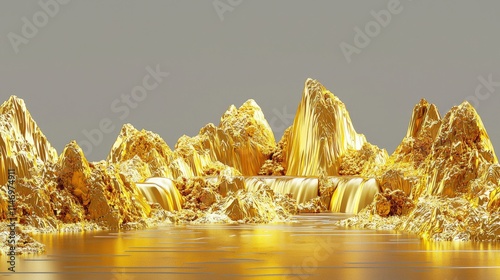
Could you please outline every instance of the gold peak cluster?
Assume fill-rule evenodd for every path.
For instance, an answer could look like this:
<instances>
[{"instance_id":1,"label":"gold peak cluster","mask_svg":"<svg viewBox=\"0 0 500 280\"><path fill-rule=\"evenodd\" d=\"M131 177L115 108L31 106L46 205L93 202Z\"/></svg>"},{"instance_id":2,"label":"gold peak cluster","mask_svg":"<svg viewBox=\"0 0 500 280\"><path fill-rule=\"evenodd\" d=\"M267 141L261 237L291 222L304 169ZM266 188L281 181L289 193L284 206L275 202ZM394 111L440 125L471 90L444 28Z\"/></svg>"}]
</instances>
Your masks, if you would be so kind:
<instances>
[{"instance_id":1,"label":"gold peak cluster","mask_svg":"<svg viewBox=\"0 0 500 280\"><path fill-rule=\"evenodd\" d=\"M219 124L206 124L195 137L181 136L173 151L158 134L125 124L119 134L106 159L98 162L88 162L78 143L71 141L59 156L32 118L22 100L14 96L0 105L0 187L0 218L6 221L8 210L6 186L8 169L15 168L18 179L16 183L17 216L23 229L42 231L68 231L101 228L139 228L163 221L179 223L224 223L285 221L297 212L343 212L360 214L342 223L349 226L400 229L417 233L426 238L449 240L496 240L500 234L499 216L500 200L500 167L489 137L475 109L467 102L452 108L442 118L436 106L422 99L414 108L406 135L392 155L368 142L365 136L356 132L345 105L339 99L316 80L308 79L293 122L278 143L260 107L251 99L239 107L231 106L222 116Z\"/></svg>"}]
</instances>

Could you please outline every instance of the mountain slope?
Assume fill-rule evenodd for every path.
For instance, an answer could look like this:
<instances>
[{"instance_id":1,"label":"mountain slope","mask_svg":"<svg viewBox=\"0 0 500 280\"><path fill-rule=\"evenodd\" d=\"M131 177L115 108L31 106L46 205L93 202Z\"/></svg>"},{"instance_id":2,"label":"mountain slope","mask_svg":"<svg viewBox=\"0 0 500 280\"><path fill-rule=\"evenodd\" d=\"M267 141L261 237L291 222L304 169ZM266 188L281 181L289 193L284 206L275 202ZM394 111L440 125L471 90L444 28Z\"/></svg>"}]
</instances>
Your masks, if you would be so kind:
<instances>
[{"instance_id":1,"label":"mountain slope","mask_svg":"<svg viewBox=\"0 0 500 280\"><path fill-rule=\"evenodd\" d=\"M365 170L364 165L353 168L352 164L359 164L351 162L351 158L365 157L365 164L376 162L380 165L384 162L387 156L386 152L375 147L367 142L364 135L356 133L345 105L335 96L316 80L306 79L302 99L298 107L294 121L289 131L286 135L286 150L283 164L286 170L286 175L297 176L318 176L323 172L328 175L360 175L350 173L359 173ZM357 153L362 150L367 150L367 154Z\"/></svg>"},{"instance_id":2,"label":"mountain slope","mask_svg":"<svg viewBox=\"0 0 500 280\"><path fill-rule=\"evenodd\" d=\"M347 220L344 224L367 227L402 230L416 233L427 239L442 240L500 240L500 211L500 166L485 128L475 109L467 102L452 108L442 119L435 105L422 100L415 106L406 136L378 174L378 179L383 192L377 195L372 205L357 217Z\"/></svg>"},{"instance_id":3,"label":"mountain slope","mask_svg":"<svg viewBox=\"0 0 500 280\"><path fill-rule=\"evenodd\" d=\"M264 161L269 158L276 144L273 133L260 108L254 100L248 100L238 109L234 106L230 106L228 110L222 116L219 126L209 124L202 128L197 136L193 137L184 136L179 139L175 147L174 157L182 157L192 169L195 175L209 175L208 171L213 168L217 169L217 161L235 169L243 175L257 175Z\"/></svg>"},{"instance_id":4,"label":"mountain slope","mask_svg":"<svg viewBox=\"0 0 500 280\"><path fill-rule=\"evenodd\" d=\"M57 152L50 144L47 139L31 116L27 109L23 100L15 96L12 96L0 106L0 186L5 184L7 180L7 169L15 167L17 178L32 178L38 171L36 170L42 168L46 164L55 163L57 160Z\"/></svg>"}]
</instances>

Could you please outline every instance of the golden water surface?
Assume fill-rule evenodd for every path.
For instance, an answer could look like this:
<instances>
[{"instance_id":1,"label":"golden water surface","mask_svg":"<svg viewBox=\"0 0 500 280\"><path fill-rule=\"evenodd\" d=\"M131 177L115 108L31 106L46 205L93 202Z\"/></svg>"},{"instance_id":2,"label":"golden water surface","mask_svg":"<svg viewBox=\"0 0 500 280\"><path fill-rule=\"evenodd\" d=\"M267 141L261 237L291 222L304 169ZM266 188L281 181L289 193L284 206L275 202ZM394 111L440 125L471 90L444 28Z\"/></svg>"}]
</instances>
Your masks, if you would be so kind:
<instances>
[{"instance_id":1,"label":"golden water surface","mask_svg":"<svg viewBox=\"0 0 500 280\"><path fill-rule=\"evenodd\" d=\"M7 272L5 255L1 257L2 267L0 277L9 279L230 279L500 279L500 245L493 243L454 242L430 242L421 240L416 236L398 232L351 229L336 226L331 223L348 216L344 214L313 214L294 216L295 222L263 225L166 225L146 230L119 232L96 232L81 234L58 234L36 235L36 239L46 244L46 254L37 256L17 256L16 274Z\"/></svg>"}]
</instances>

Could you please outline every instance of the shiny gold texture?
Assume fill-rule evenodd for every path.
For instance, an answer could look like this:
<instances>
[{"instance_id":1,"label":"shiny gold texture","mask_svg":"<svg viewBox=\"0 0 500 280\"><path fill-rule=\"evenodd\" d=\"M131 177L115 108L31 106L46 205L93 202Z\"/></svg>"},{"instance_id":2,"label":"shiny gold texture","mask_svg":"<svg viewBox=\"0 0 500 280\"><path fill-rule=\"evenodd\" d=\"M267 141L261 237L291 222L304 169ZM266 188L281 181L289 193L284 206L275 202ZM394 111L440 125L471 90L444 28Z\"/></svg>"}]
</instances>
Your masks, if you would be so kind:
<instances>
[{"instance_id":1,"label":"shiny gold texture","mask_svg":"<svg viewBox=\"0 0 500 280\"><path fill-rule=\"evenodd\" d=\"M422 99L414 108L406 134L394 153L389 156L385 150L369 143L364 135L356 133L345 104L316 80L307 79L294 121L277 143L260 107L251 99L238 108L232 105L222 116L219 125L207 124L194 137L182 136L172 150L160 136L150 131L138 130L128 123L123 126L105 161L89 162L76 141L70 141L59 156L28 112L23 100L12 96L0 106L0 226L5 229L10 212L7 184L8 168L16 171L16 211L20 234L28 232L82 231L98 229L125 229L144 228L161 222L178 223L261 223L287 221L298 212L344 212L358 215L340 223L346 226L381 229L395 229L416 233L427 239L442 240L498 240L500 235L500 166L485 128L475 109L467 102L453 108L442 117L436 106ZM18 252L39 251L44 248L26 235L30 247ZM5 251L5 239L3 235L1 241Z\"/></svg>"}]
</instances>

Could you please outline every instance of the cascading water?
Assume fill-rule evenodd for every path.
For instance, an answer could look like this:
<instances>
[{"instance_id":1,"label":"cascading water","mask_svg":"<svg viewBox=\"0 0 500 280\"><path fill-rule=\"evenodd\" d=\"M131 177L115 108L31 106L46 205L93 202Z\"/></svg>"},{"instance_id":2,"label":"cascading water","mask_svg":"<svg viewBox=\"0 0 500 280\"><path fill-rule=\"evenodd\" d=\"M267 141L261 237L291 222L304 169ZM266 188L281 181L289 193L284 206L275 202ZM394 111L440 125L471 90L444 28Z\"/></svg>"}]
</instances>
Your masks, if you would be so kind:
<instances>
[{"instance_id":1,"label":"cascading water","mask_svg":"<svg viewBox=\"0 0 500 280\"><path fill-rule=\"evenodd\" d=\"M300 204L308 201L314 198L318 197L319 192L318 187L318 178L293 177L285 176L273 176L267 177L260 176L256 177L245 177L245 184L247 191L256 191L260 189L263 185L267 185L275 192L283 194L291 194L294 199Z\"/></svg>"},{"instance_id":2,"label":"cascading water","mask_svg":"<svg viewBox=\"0 0 500 280\"><path fill-rule=\"evenodd\" d=\"M357 177L353 178L345 177L346 178L337 177L337 186L332 196L330 204L330 211L333 212L349 213L356 214L373 201L375 194L379 192L379 188L377 182L374 178L368 179Z\"/></svg>"},{"instance_id":3,"label":"cascading water","mask_svg":"<svg viewBox=\"0 0 500 280\"><path fill-rule=\"evenodd\" d=\"M330 177L326 180L330 180L336 188L332 196L330 206L330 211L340 213L351 213L355 214L368 205L373 201L375 195L379 190L378 185L375 179L367 179L359 177ZM257 177L245 177L245 185L248 191L256 191L266 185L270 187L273 191L283 194L291 194L298 204L306 202L317 197L319 193L318 178L295 177L283 176L278 176L264 177L261 176Z\"/></svg>"},{"instance_id":4,"label":"cascading water","mask_svg":"<svg viewBox=\"0 0 500 280\"><path fill-rule=\"evenodd\" d=\"M165 178L155 177L146 179L143 183L138 183L136 184L139 189L146 199L150 202L154 203L158 203L166 210L172 211L175 210L180 210L182 207L183 200L182 196L176 187L171 179Z\"/></svg>"},{"instance_id":5,"label":"cascading water","mask_svg":"<svg viewBox=\"0 0 500 280\"><path fill-rule=\"evenodd\" d=\"M374 178L348 177L328 177L327 180L330 180L336 188L332 195L329 210L336 213L349 213L356 214L373 201L375 194L379 192L379 188L377 182ZM307 202L319 196L319 191L318 178L312 177L268 176L248 176L243 179L246 190L253 192L257 191L267 186L275 192L283 194L291 194L298 204ZM149 202L159 203L165 210L178 210L182 208L183 198L171 179L165 178L153 177L146 180L142 183L137 183L138 188ZM219 180L215 177L205 177L207 182Z\"/></svg>"}]
</instances>

